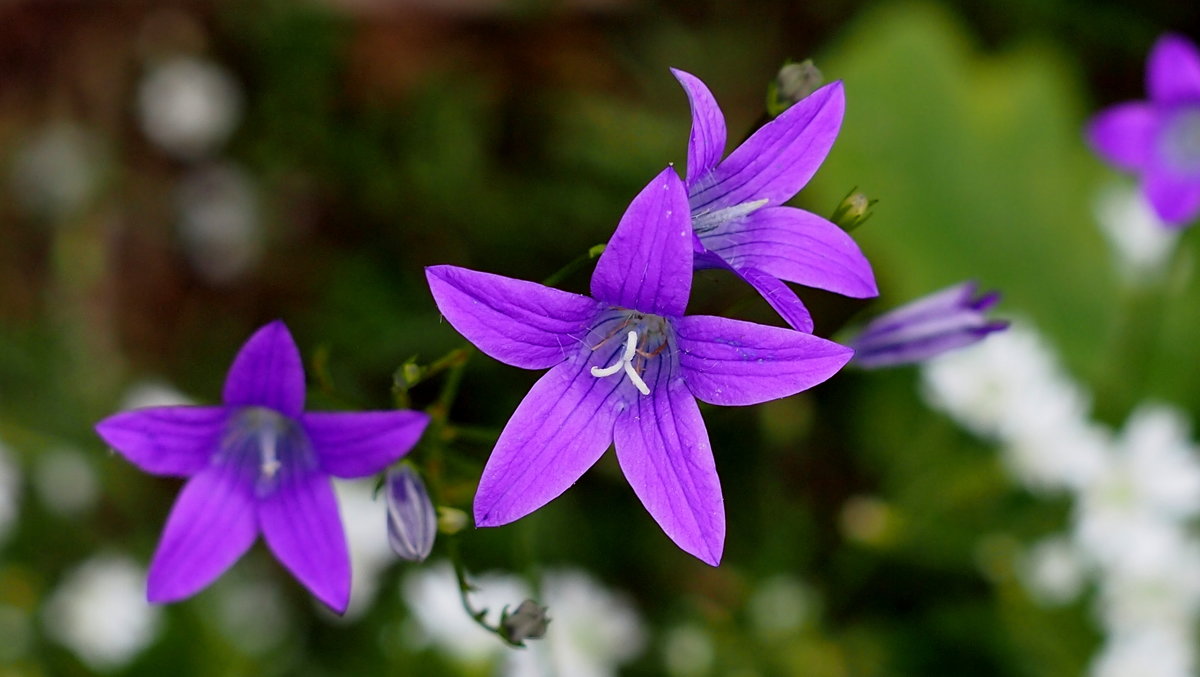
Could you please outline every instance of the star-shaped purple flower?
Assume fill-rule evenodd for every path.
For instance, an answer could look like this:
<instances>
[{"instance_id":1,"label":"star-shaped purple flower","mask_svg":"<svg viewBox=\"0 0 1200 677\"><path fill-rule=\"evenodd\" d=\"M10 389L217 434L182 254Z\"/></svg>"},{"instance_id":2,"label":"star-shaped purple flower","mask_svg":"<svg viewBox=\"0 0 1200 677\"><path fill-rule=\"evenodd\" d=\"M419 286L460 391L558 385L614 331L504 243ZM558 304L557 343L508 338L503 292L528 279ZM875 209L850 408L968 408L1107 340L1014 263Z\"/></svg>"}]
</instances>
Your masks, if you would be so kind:
<instances>
[{"instance_id":1,"label":"star-shaped purple flower","mask_svg":"<svg viewBox=\"0 0 1200 677\"><path fill-rule=\"evenodd\" d=\"M473 506L477 526L499 526L529 514L564 492L614 443L619 464L637 496L666 533L680 548L714 566L721 558L725 529L723 501L709 441L696 400L721 405L748 405L791 395L828 379L852 357L850 348L801 332L712 316L684 316L692 279L693 240L685 187L670 167L653 180L631 203L594 270L590 297L549 288L538 284L450 266L428 267L427 278L441 312L455 328L488 355L513 366L549 370L532 388L503 430L483 472Z\"/></svg>"},{"instance_id":2,"label":"star-shaped purple flower","mask_svg":"<svg viewBox=\"0 0 1200 677\"><path fill-rule=\"evenodd\" d=\"M150 602L171 602L193 595L216 579L252 545L259 532L279 561L321 601L340 614L347 608L350 590L350 569L347 544L329 476L352 478L377 473L412 449L428 421L427 415L412 411L304 413L305 383L300 354L285 324L276 320L257 331L242 347L226 377L222 405L150 407L116 414L96 424L96 431L112 447L148 474L189 477L173 508L149 570L147 595Z\"/></svg>"},{"instance_id":3,"label":"star-shaped purple flower","mask_svg":"<svg viewBox=\"0 0 1200 677\"><path fill-rule=\"evenodd\" d=\"M1122 103L1104 110L1091 121L1086 135L1096 151L1115 167L1138 173L1141 178L1143 192L1162 220L1183 226L1200 214L1200 52L1194 44L1182 36L1167 34L1157 41L1148 57L1146 77L1148 100Z\"/></svg>"},{"instance_id":4,"label":"star-shaped purple flower","mask_svg":"<svg viewBox=\"0 0 1200 677\"><path fill-rule=\"evenodd\" d=\"M673 68L672 72L688 94L693 118L687 157L687 190L695 237L695 268L727 268L744 279L794 328L811 333L813 326L811 316L799 298L784 280L857 298L876 297L878 291L871 266L853 239L845 231L823 218L801 209L784 206L813 176L829 152L838 133L844 113L843 85L836 81L817 90L759 129L722 161L727 131L722 113L709 89L697 77Z\"/></svg>"},{"instance_id":5,"label":"star-shaped purple flower","mask_svg":"<svg viewBox=\"0 0 1200 677\"><path fill-rule=\"evenodd\" d=\"M853 362L858 366L869 369L916 363L977 342L993 332L1005 329L1010 323L1002 320L989 320L985 314L1000 298L998 292L989 292L976 298L977 284L973 281L967 281L936 292L894 309L872 320L851 343L855 351Z\"/></svg>"}]
</instances>

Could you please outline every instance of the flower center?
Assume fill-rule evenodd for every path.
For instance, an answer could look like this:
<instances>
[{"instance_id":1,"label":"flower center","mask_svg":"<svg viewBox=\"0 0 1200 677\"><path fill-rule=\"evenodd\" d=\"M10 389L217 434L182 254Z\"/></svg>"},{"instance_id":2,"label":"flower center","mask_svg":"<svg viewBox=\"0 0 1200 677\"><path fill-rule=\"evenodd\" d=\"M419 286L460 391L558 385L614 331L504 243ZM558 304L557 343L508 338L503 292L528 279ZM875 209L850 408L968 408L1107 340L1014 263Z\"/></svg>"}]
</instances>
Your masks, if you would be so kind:
<instances>
[{"instance_id":1,"label":"flower center","mask_svg":"<svg viewBox=\"0 0 1200 677\"><path fill-rule=\"evenodd\" d=\"M288 473L316 467L316 459L306 433L297 422L268 407L251 406L240 409L232 418L221 444L221 449L216 458L221 462L231 463L246 480L253 482L259 497L272 493Z\"/></svg>"},{"instance_id":2,"label":"flower center","mask_svg":"<svg viewBox=\"0 0 1200 677\"><path fill-rule=\"evenodd\" d=\"M725 223L736 220L756 211L769 202L767 198L713 210L705 210L694 213L692 217L693 231L699 236L709 233Z\"/></svg>"},{"instance_id":3,"label":"flower center","mask_svg":"<svg viewBox=\"0 0 1200 677\"><path fill-rule=\"evenodd\" d=\"M1171 168L1191 176L1200 175L1200 107L1189 107L1179 112L1166 122L1159 137L1159 150L1163 159Z\"/></svg>"},{"instance_id":4,"label":"flower center","mask_svg":"<svg viewBox=\"0 0 1200 677\"><path fill-rule=\"evenodd\" d=\"M641 395L649 395L651 391L645 377L647 368L661 368L658 358L666 349L669 343L666 322L660 317L627 311L622 311L603 320L593 329L597 342L590 348L594 353L605 346L612 346L612 341L623 334L624 346L611 354L611 363L606 366L593 365L590 369L591 376L603 378L622 373ZM657 372L652 372L650 376L652 381Z\"/></svg>"}]
</instances>

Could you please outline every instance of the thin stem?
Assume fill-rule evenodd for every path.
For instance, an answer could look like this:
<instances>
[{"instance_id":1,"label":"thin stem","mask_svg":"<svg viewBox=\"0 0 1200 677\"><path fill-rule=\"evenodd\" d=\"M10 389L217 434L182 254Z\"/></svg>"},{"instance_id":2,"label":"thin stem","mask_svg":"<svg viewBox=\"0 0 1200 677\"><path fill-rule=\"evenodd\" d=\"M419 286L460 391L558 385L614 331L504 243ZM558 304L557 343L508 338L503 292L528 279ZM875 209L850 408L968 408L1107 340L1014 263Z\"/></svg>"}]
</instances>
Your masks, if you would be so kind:
<instances>
[{"instance_id":1,"label":"thin stem","mask_svg":"<svg viewBox=\"0 0 1200 677\"><path fill-rule=\"evenodd\" d=\"M570 275L581 269L591 261L599 257L603 252L605 248L606 244L599 244L590 248L587 252L568 263L556 272L544 279L542 283L547 286L554 286Z\"/></svg>"}]
</instances>

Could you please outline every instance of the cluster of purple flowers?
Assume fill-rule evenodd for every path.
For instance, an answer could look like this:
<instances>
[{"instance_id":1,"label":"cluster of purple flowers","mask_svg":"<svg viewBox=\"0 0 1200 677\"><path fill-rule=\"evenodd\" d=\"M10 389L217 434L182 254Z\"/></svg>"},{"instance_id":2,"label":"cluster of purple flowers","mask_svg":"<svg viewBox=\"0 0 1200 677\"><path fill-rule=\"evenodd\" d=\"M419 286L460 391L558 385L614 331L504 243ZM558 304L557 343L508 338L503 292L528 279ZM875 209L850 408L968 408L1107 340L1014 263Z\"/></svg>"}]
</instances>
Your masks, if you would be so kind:
<instances>
[{"instance_id":1,"label":"cluster of purple flowers","mask_svg":"<svg viewBox=\"0 0 1200 677\"><path fill-rule=\"evenodd\" d=\"M669 165L632 200L594 268L589 296L444 264L426 269L429 288L444 318L485 354L515 367L546 370L505 425L483 472L473 504L476 526L497 526L517 520L560 496L612 445L625 478L649 513L680 548L711 565L719 564L724 549L725 513L714 457L697 402L729 406L750 405L795 394L829 379L850 361L856 350L814 335L812 318L788 281L862 299L878 293L871 266L853 239L833 222L785 204L810 180L834 144L844 113L843 85L838 81L818 89L763 126L725 158L725 119L705 84L687 72L673 71L692 104L686 178ZM414 446L430 418L419 412L305 413L304 374L298 349L282 321L262 327L242 348L228 373L222 406L148 408L117 414L96 425L106 442L147 473L189 478L171 513L149 572L148 597L160 603L184 598L207 586L246 551L261 532L272 553L320 600L339 613L348 603L350 573L346 543L329 477L363 477L384 471ZM977 339L1003 326L982 317L994 297L972 300L974 286L962 286L875 321L857 341L862 367L917 361ZM714 316L685 315L695 269L724 268L748 282L791 327L785 328ZM432 506L417 475L396 467L388 472L389 536L397 553L414 560L427 556L437 526Z\"/></svg>"}]
</instances>

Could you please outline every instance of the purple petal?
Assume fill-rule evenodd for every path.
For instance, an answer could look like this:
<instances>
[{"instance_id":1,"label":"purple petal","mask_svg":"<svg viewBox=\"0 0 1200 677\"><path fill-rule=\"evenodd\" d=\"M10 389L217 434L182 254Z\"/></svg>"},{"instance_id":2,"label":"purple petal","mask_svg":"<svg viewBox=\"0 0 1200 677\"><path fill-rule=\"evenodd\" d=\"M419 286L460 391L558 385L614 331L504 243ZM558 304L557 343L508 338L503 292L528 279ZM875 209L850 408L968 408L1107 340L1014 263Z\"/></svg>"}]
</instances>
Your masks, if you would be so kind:
<instances>
[{"instance_id":1,"label":"purple petal","mask_svg":"<svg viewBox=\"0 0 1200 677\"><path fill-rule=\"evenodd\" d=\"M1157 124L1157 116L1152 106L1143 102L1128 102L1111 107L1097 114L1088 125L1086 135L1094 150L1107 161L1117 167L1128 170L1138 170L1144 168L1153 156L1154 137Z\"/></svg>"},{"instance_id":2,"label":"purple petal","mask_svg":"<svg viewBox=\"0 0 1200 677\"><path fill-rule=\"evenodd\" d=\"M195 475L185 484L172 509L148 573L148 600L155 603L170 602L188 597L207 586L233 564L253 543L257 534L257 519L252 484L246 481L233 466L221 464L211 466Z\"/></svg>"},{"instance_id":3,"label":"purple petal","mask_svg":"<svg viewBox=\"0 0 1200 677\"><path fill-rule=\"evenodd\" d=\"M731 268L758 292L780 315L793 328L802 332L812 332L814 327L810 313L795 292L783 282L773 276L753 268Z\"/></svg>"},{"instance_id":4,"label":"purple petal","mask_svg":"<svg viewBox=\"0 0 1200 677\"><path fill-rule=\"evenodd\" d=\"M588 297L550 288L539 284L442 264L426 268L426 273L432 294L441 312L454 328L486 354L504 363L523 368L544 369L559 363L576 350L589 325L601 308L601 304Z\"/></svg>"},{"instance_id":5,"label":"purple petal","mask_svg":"<svg viewBox=\"0 0 1200 677\"><path fill-rule=\"evenodd\" d=\"M1171 224L1184 225L1194 219L1200 211L1200 178L1185 178L1170 172L1159 170L1151 170L1144 178L1143 188L1148 200L1162 220Z\"/></svg>"},{"instance_id":6,"label":"purple petal","mask_svg":"<svg viewBox=\"0 0 1200 677\"><path fill-rule=\"evenodd\" d=\"M995 292L986 294L977 301L970 301L979 286L974 280L963 282L938 291L884 313L870 322L864 330L861 336L870 334L887 332L926 320L940 318L966 310L983 311L995 303L999 297Z\"/></svg>"},{"instance_id":7,"label":"purple petal","mask_svg":"<svg viewBox=\"0 0 1200 677\"><path fill-rule=\"evenodd\" d=\"M765 199L772 205L779 205L791 198L809 181L829 152L840 128L844 112L844 94L841 82L835 82L821 88L788 109L778 117L761 128L717 166L711 175L690 189L690 206L694 212L712 211Z\"/></svg>"},{"instance_id":8,"label":"purple petal","mask_svg":"<svg viewBox=\"0 0 1200 677\"><path fill-rule=\"evenodd\" d=\"M273 492L260 500L258 509L261 527L265 541L278 560L318 599L339 614L344 612L348 604L350 591L350 567L347 544L330 478L319 472L285 471L280 477L280 482Z\"/></svg>"},{"instance_id":9,"label":"purple petal","mask_svg":"<svg viewBox=\"0 0 1200 677\"><path fill-rule=\"evenodd\" d=\"M854 352L849 348L802 332L713 316L689 316L674 321L679 349L679 363L691 394L704 402L720 405L749 405L792 395L827 380L849 361Z\"/></svg>"},{"instance_id":10,"label":"purple petal","mask_svg":"<svg viewBox=\"0 0 1200 677\"><path fill-rule=\"evenodd\" d=\"M853 341L855 365L868 369L923 361L951 350L975 343L990 333L1007 327L1007 322L989 321L980 310L966 302L959 307L918 316L909 313L909 321L896 320L900 316L914 309L908 308L880 317L884 322L873 322ZM961 289L960 285L935 295L941 297ZM917 305L935 300L933 296Z\"/></svg>"},{"instance_id":11,"label":"purple petal","mask_svg":"<svg viewBox=\"0 0 1200 677\"><path fill-rule=\"evenodd\" d=\"M1168 34L1161 37L1153 47L1147 61L1147 86L1150 98L1157 103L1170 103L1200 100L1200 52L1193 43L1183 36L1172 34Z\"/></svg>"},{"instance_id":12,"label":"purple petal","mask_svg":"<svg viewBox=\"0 0 1200 677\"><path fill-rule=\"evenodd\" d=\"M602 379L591 376L588 362L582 357L559 365L542 376L522 401L503 430L482 474L474 502L474 513L477 526L496 526L514 521L541 507L561 494L597 461L612 441L613 425L621 400L616 391L625 380L616 378Z\"/></svg>"},{"instance_id":13,"label":"purple petal","mask_svg":"<svg viewBox=\"0 0 1200 677\"><path fill-rule=\"evenodd\" d=\"M704 246L736 268L753 268L778 278L856 298L864 298L879 295L871 266L853 239L845 231L823 218L799 209L788 207L773 207L758 210L740 219L723 224L701 238Z\"/></svg>"},{"instance_id":14,"label":"purple petal","mask_svg":"<svg viewBox=\"0 0 1200 677\"><path fill-rule=\"evenodd\" d=\"M694 76L684 71L672 68L671 72L683 87L688 97L692 115L692 126L689 138L686 183L689 188L714 168L721 158L726 142L726 129L723 115L714 97L704 83Z\"/></svg>"},{"instance_id":15,"label":"purple petal","mask_svg":"<svg viewBox=\"0 0 1200 677\"><path fill-rule=\"evenodd\" d=\"M683 315L690 291L692 272L692 230L685 189L674 169L669 166L650 182L631 202L597 264L591 282L592 296L605 303L661 316Z\"/></svg>"},{"instance_id":16,"label":"purple petal","mask_svg":"<svg viewBox=\"0 0 1200 677\"><path fill-rule=\"evenodd\" d=\"M289 417L297 417L303 410L305 395L304 373L299 350L283 321L276 320L258 330L242 347L229 370L224 387L224 402L229 405L269 407Z\"/></svg>"},{"instance_id":17,"label":"purple petal","mask_svg":"<svg viewBox=\"0 0 1200 677\"><path fill-rule=\"evenodd\" d=\"M706 430L695 400L681 381L670 379L669 370L661 369L655 382L649 383L651 395L636 398L618 420L615 429L615 448L620 467L637 496L666 534L683 550L712 566L719 564L722 555L725 532L725 518L721 490Z\"/></svg>"},{"instance_id":18,"label":"purple petal","mask_svg":"<svg viewBox=\"0 0 1200 677\"><path fill-rule=\"evenodd\" d=\"M413 411L378 411L374 412L337 412L307 413L301 419L323 472L345 478L361 477L379 472L408 452L419 439L429 420L426 414Z\"/></svg>"},{"instance_id":19,"label":"purple petal","mask_svg":"<svg viewBox=\"0 0 1200 677\"><path fill-rule=\"evenodd\" d=\"M217 450L230 411L225 407L165 406L140 409L116 414L101 421L95 426L95 430L105 442L142 470L155 475L190 476L206 467Z\"/></svg>"}]
</instances>

